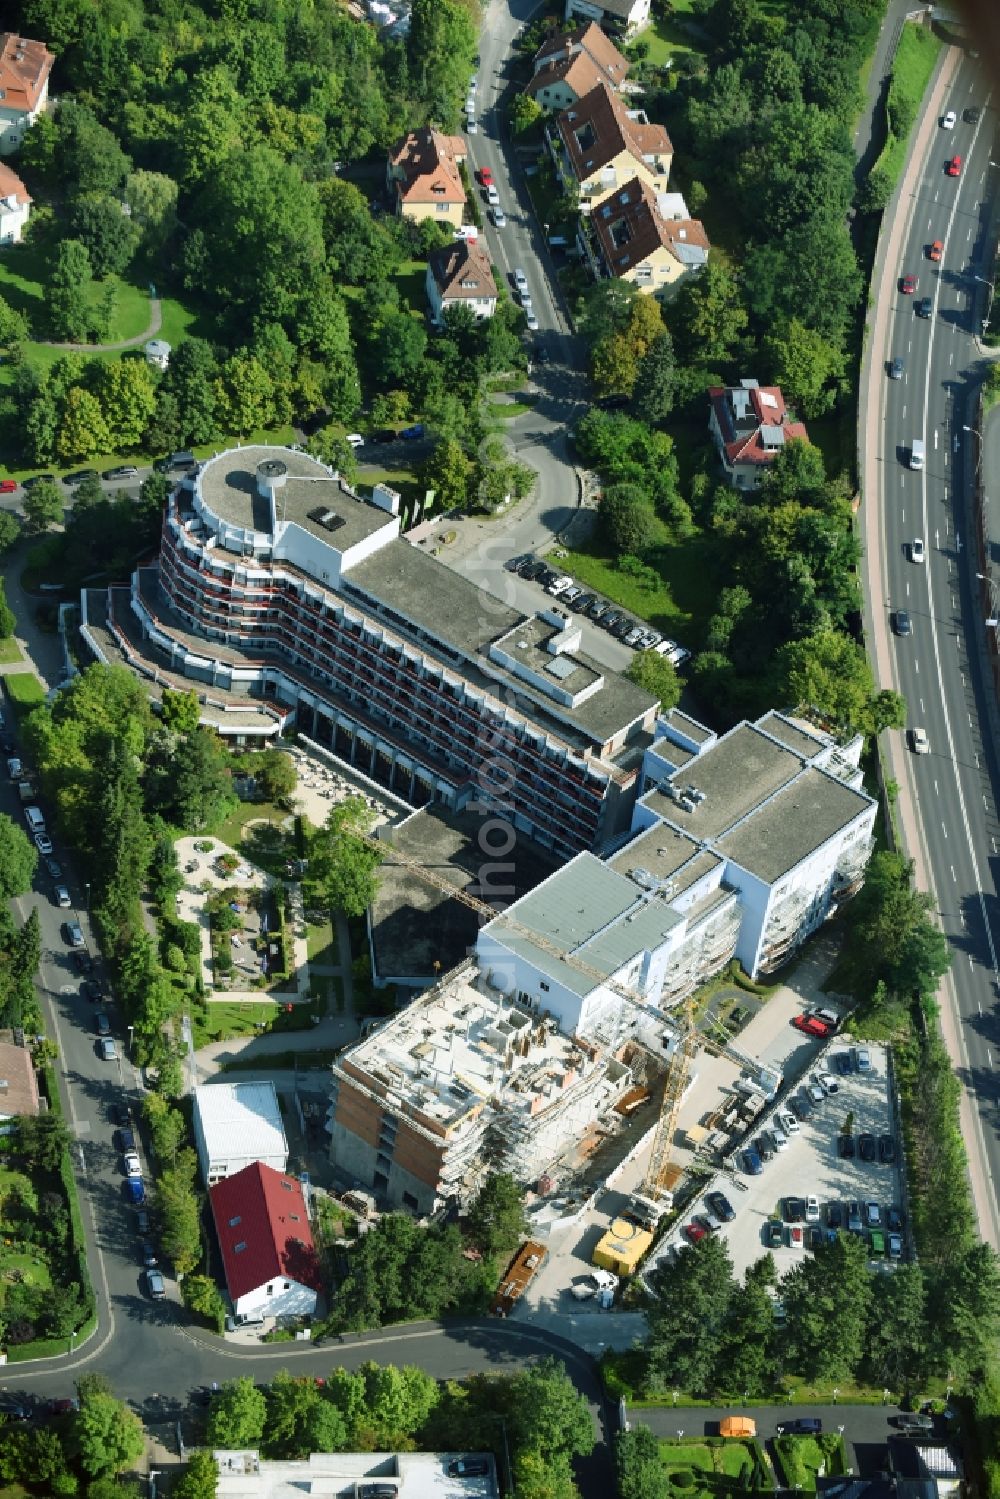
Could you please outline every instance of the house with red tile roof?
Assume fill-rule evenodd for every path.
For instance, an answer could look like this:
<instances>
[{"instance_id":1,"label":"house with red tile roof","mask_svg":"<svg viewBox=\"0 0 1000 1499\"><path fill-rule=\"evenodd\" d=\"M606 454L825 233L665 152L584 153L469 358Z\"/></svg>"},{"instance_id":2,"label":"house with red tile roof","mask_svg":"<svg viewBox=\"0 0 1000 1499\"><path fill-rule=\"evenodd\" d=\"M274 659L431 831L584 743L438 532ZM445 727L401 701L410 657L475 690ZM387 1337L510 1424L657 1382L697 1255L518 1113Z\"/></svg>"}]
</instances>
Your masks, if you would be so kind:
<instances>
[{"instance_id":1,"label":"house with red tile roof","mask_svg":"<svg viewBox=\"0 0 1000 1499\"><path fill-rule=\"evenodd\" d=\"M426 291L434 322L439 324L446 308L455 305L468 305L478 318L491 317L496 310L497 290L488 254L478 241L457 239L451 244L435 251L429 257L426 275Z\"/></svg>"},{"instance_id":2,"label":"house with red tile roof","mask_svg":"<svg viewBox=\"0 0 1000 1499\"><path fill-rule=\"evenodd\" d=\"M747 490L756 488L787 442L794 440L809 441L806 426L788 413L780 387L762 387L755 379L742 379L737 387L714 387L709 390L711 405L709 427L729 482L734 487Z\"/></svg>"},{"instance_id":3,"label":"house with red tile roof","mask_svg":"<svg viewBox=\"0 0 1000 1499\"><path fill-rule=\"evenodd\" d=\"M21 145L26 131L47 105L49 77L55 58L42 42L23 38L14 33L2 32L0 36L0 155L9 155Z\"/></svg>"},{"instance_id":4,"label":"house with red tile roof","mask_svg":"<svg viewBox=\"0 0 1000 1499\"><path fill-rule=\"evenodd\" d=\"M4 164L0 162L0 245L19 243L28 220L32 200L23 182L15 172Z\"/></svg>"},{"instance_id":5,"label":"house with red tile roof","mask_svg":"<svg viewBox=\"0 0 1000 1499\"><path fill-rule=\"evenodd\" d=\"M533 76L524 91L547 110L560 111L569 107L603 81L616 90L629 71L629 62L595 23L591 22L569 31L555 32L546 39L535 55Z\"/></svg>"},{"instance_id":6,"label":"house with red tile roof","mask_svg":"<svg viewBox=\"0 0 1000 1499\"><path fill-rule=\"evenodd\" d=\"M578 193L581 213L590 213L610 195L621 190L636 176L659 193L667 188L673 152L669 136L662 126L650 123L642 109L629 109L617 92L603 80L575 104L558 115L554 127L547 128L547 141L556 169L567 188Z\"/></svg>"},{"instance_id":7,"label":"house with red tile roof","mask_svg":"<svg viewBox=\"0 0 1000 1499\"><path fill-rule=\"evenodd\" d=\"M651 0L565 0L565 18L568 22L574 18L590 19L604 25L619 28L629 35L646 25L650 20Z\"/></svg>"},{"instance_id":8,"label":"house with red tile roof","mask_svg":"<svg viewBox=\"0 0 1000 1499\"><path fill-rule=\"evenodd\" d=\"M427 126L410 132L387 153L387 185L394 198L397 214L418 221L428 218L458 226L462 224L467 197L458 166L466 160L466 146L462 137L446 135Z\"/></svg>"},{"instance_id":9,"label":"house with red tile roof","mask_svg":"<svg viewBox=\"0 0 1000 1499\"><path fill-rule=\"evenodd\" d=\"M235 1174L216 1182L208 1192L235 1321L240 1322L283 1316L306 1316L314 1313L322 1287L319 1266L301 1182L256 1161Z\"/></svg>"},{"instance_id":10,"label":"house with red tile roof","mask_svg":"<svg viewBox=\"0 0 1000 1499\"><path fill-rule=\"evenodd\" d=\"M631 281L644 293L664 292L676 286L685 275L700 269L707 263L710 245L702 223L690 217L682 195L678 193L658 193L649 185L636 176L620 191L605 199L588 220L594 231L604 271L615 278Z\"/></svg>"}]
</instances>

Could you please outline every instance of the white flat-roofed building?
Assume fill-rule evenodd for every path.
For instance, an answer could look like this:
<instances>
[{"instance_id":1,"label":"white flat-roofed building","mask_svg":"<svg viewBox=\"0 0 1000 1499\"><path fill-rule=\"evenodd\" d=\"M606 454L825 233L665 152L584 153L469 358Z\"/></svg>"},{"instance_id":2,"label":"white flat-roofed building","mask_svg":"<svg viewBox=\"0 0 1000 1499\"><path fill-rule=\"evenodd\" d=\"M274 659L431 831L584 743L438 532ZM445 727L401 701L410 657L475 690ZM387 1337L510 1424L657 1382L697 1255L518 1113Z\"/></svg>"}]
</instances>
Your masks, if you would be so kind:
<instances>
[{"instance_id":1,"label":"white flat-roofed building","mask_svg":"<svg viewBox=\"0 0 1000 1499\"><path fill-rule=\"evenodd\" d=\"M158 565L138 568L129 586L83 590L81 632L97 659L139 672L154 697L167 687L196 690L206 723L242 744L295 728L416 809L437 801L456 812L472 809L566 858L628 829L641 755L654 729L657 701L633 682L587 657L567 612L548 607L538 622L511 608L400 536L399 495L381 483L367 500L312 456L292 449L253 446L221 453L178 482L166 506Z\"/></svg>"},{"instance_id":2,"label":"white flat-roofed building","mask_svg":"<svg viewBox=\"0 0 1000 1499\"><path fill-rule=\"evenodd\" d=\"M473 1197L488 1170L509 1171L525 1184L535 1181L571 1150L624 1093L632 1078L627 1066L558 1030L553 1018L529 1015L491 987L474 963L468 961L334 1062L330 1115L331 1159L340 1172L360 1180L386 1203L424 1214L447 1202L465 1203Z\"/></svg>"},{"instance_id":3,"label":"white flat-roofed building","mask_svg":"<svg viewBox=\"0 0 1000 1499\"><path fill-rule=\"evenodd\" d=\"M216 1499L325 1499L413 1499L494 1499L498 1492L494 1453L316 1453L299 1460L267 1460L255 1450L216 1450L212 1453L218 1468ZM467 1464L477 1471L450 1472L458 1463Z\"/></svg>"},{"instance_id":4,"label":"white flat-roofed building","mask_svg":"<svg viewBox=\"0 0 1000 1499\"><path fill-rule=\"evenodd\" d=\"M194 1092L194 1132L204 1181L208 1186L258 1161L283 1174L287 1168L288 1148L274 1084L266 1082L213 1083L197 1087Z\"/></svg>"}]
</instances>

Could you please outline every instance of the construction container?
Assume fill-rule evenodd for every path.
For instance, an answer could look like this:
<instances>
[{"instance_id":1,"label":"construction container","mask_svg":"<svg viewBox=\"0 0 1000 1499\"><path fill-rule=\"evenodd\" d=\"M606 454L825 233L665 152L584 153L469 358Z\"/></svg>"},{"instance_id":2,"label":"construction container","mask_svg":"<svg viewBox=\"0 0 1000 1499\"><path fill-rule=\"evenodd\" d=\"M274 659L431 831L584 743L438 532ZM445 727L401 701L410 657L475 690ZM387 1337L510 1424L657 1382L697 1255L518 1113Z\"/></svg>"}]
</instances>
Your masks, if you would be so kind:
<instances>
[{"instance_id":1,"label":"construction container","mask_svg":"<svg viewBox=\"0 0 1000 1499\"><path fill-rule=\"evenodd\" d=\"M614 1220L595 1248L592 1258L594 1265L624 1277L633 1275L653 1244L655 1235L632 1219L620 1216Z\"/></svg>"},{"instance_id":2,"label":"construction container","mask_svg":"<svg viewBox=\"0 0 1000 1499\"><path fill-rule=\"evenodd\" d=\"M505 1316L511 1311L539 1268L547 1252L546 1247L536 1241L528 1241L519 1248L507 1269L494 1296L490 1309L493 1314Z\"/></svg>"}]
</instances>

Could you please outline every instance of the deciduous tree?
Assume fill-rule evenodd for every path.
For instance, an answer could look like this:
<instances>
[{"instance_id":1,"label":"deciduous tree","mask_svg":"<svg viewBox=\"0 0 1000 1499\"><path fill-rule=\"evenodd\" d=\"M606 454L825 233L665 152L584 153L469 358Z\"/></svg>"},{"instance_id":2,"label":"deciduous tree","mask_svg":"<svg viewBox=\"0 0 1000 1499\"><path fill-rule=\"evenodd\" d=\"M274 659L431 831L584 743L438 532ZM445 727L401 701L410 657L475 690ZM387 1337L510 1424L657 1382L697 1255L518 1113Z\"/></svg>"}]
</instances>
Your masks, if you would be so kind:
<instances>
[{"instance_id":1,"label":"deciduous tree","mask_svg":"<svg viewBox=\"0 0 1000 1499\"><path fill-rule=\"evenodd\" d=\"M81 1467L86 1474L95 1477L120 1473L136 1461L144 1449L144 1435L141 1419L111 1393L89 1392L81 1394L79 1409L73 1417L72 1440Z\"/></svg>"},{"instance_id":2,"label":"deciduous tree","mask_svg":"<svg viewBox=\"0 0 1000 1499\"><path fill-rule=\"evenodd\" d=\"M632 681L658 699L663 712L675 706L680 698L681 687L674 666L662 655L653 650L643 650L635 653L626 673Z\"/></svg>"},{"instance_id":3,"label":"deciduous tree","mask_svg":"<svg viewBox=\"0 0 1000 1499\"><path fill-rule=\"evenodd\" d=\"M264 1392L258 1389L250 1376L225 1382L212 1402L206 1424L206 1440L209 1447L230 1449L259 1448L263 1438L267 1416L267 1405Z\"/></svg>"}]
</instances>

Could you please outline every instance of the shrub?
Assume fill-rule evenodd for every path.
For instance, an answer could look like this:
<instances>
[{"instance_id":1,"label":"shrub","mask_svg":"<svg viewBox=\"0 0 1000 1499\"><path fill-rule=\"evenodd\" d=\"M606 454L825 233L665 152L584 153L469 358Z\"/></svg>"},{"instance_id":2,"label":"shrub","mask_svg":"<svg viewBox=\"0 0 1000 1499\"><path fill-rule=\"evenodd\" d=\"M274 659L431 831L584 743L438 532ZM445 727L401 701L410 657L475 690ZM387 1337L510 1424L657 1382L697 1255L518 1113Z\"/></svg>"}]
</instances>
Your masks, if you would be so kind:
<instances>
[{"instance_id":1,"label":"shrub","mask_svg":"<svg viewBox=\"0 0 1000 1499\"><path fill-rule=\"evenodd\" d=\"M679 1491L685 1491L692 1490L695 1486L695 1481L693 1473L690 1469L682 1469L675 1469L670 1475L670 1482L671 1486Z\"/></svg>"}]
</instances>

